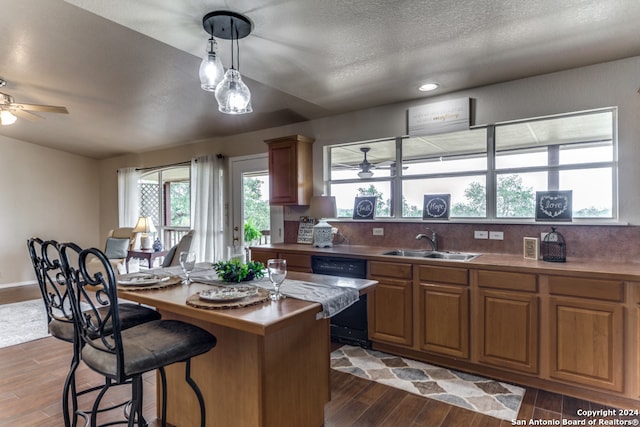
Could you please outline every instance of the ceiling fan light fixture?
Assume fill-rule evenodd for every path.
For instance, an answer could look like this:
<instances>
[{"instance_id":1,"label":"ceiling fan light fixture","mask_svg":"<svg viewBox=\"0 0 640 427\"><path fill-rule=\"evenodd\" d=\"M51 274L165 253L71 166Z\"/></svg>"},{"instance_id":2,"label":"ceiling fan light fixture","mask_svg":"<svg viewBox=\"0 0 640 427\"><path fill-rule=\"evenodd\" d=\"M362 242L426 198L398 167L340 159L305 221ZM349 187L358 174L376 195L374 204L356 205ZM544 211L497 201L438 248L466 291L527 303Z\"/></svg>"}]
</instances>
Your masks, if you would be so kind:
<instances>
[{"instance_id":1,"label":"ceiling fan light fixture","mask_svg":"<svg viewBox=\"0 0 640 427\"><path fill-rule=\"evenodd\" d=\"M206 91L215 92L217 86L222 80L224 76L224 69L217 51L217 43L213 37L209 38L207 54L202 60L199 71L199 75L202 89Z\"/></svg>"},{"instance_id":2,"label":"ceiling fan light fixture","mask_svg":"<svg viewBox=\"0 0 640 427\"><path fill-rule=\"evenodd\" d=\"M363 178L370 178L373 176L373 172L369 171L362 171L358 172L358 177Z\"/></svg>"},{"instance_id":3,"label":"ceiling fan light fixture","mask_svg":"<svg viewBox=\"0 0 640 427\"><path fill-rule=\"evenodd\" d=\"M17 119L17 117L7 110L4 110L0 111L0 125L11 125L15 123Z\"/></svg>"}]
</instances>

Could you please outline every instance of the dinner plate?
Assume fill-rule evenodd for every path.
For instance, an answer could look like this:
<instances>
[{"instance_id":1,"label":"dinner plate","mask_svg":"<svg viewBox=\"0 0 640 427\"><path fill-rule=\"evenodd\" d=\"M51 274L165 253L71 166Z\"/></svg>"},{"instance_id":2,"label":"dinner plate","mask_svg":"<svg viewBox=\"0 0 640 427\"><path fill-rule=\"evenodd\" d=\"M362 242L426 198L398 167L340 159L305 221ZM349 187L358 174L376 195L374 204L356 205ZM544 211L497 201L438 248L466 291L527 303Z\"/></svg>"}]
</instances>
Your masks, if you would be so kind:
<instances>
[{"instance_id":1,"label":"dinner plate","mask_svg":"<svg viewBox=\"0 0 640 427\"><path fill-rule=\"evenodd\" d=\"M236 286L218 287L202 291L199 294L200 299L215 302L221 302L234 301L256 295L258 292L258 288L254 286L244 285Z\"/></svg>"},{"instance_id":2,"label":"dinner plate","mask_svg":"<svg viewBox=\"0 0 640 427\"><path fill-rule=\"evenodd\" d=\"M147 286L156 284L164 282L170 279L171 276L167 275L145 274L139 274L137 275L132 275L119 279L118 282L119 285L130 286Z\"/></svg>"}]
</instances>

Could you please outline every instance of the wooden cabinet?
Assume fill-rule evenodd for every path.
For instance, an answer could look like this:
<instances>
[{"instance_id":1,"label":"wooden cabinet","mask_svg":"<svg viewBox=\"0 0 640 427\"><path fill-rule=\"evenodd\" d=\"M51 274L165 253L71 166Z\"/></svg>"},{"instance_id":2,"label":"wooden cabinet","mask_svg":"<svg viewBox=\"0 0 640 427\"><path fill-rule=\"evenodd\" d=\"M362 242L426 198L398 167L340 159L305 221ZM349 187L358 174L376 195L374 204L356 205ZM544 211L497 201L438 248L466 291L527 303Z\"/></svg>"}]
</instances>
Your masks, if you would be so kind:
<instances>
[{"instance_id":1,"label":"wooden cabinet","mask_svg":"<svg viewBox=\"0 0 640 427\"><path fill-rule=\"evenodd\" d=\"M279 258L287 260L287 267L288 271L306 272L308 273L312 272L311 265L311 256L294 252L279 252L274 250L268 249L252 248L251 253L253 260L262 262L266 266L268 259Z\"/></svg>"},{"instance_id":2,"label":"wooden cabinet","mask_svg":"<svg viewBox=\"0 0 640 427\"><path fill-rule=\"evenodd\" d=\"M269 162L270 192L270 205L308 205L313 192L312 159L312 146L314 139L298 135L294 135L264 141L268 144Z\"/></svg>"},{"instance_id":3,"label":"wooden cabinet","mask_svg":"<svg viewBox=\"0 0 640 427\"><path fill-rule=\"evenodd\" d=\"M411 346L413 341L413 331L412 324L413 320L412 299L412 264L369 261L369 278L379 282L375 290L368 298L369 339L376 341Z\"/></svg>"},{"instance_id":4,"label":"wooden cabinet","mask_svg":"<svg viewBox=\"0 0 640 427\"><path fill-rule=\"evenodd\" d=\"M477 359L482 363L529 373L538 373L539 322L539 299L537 293L537 276L533 274L478 270L477 281L478 286L476 304L478 317L475 322L477 338Z\"/></svg>"},{"instance_id":5,"label":"wooden cabinet","mask_svg":"<svg viewBox=\"0 0 640 427\"><path fill-rule=\"evenodd\" d=\"M624 330L623 303L624 295L624 282L618 281L549 276L550 302L550 376L556 379L619 392L623 391L624 349L623 342Z\"/></svg>"},{"instance_id":6,"label":"wooden cabinet","mask_svg":"<svg viewBox=\"0 0 640 427\"><path fill-rule=\"evenodd\" d=\"M420 349L429 352L465 359L469 359L469 306L468 269L460 268L429 266L416 266L416 293L415 298L417 302L416 314L418 334L418 345Z\"/></svg>"}]
</instances>

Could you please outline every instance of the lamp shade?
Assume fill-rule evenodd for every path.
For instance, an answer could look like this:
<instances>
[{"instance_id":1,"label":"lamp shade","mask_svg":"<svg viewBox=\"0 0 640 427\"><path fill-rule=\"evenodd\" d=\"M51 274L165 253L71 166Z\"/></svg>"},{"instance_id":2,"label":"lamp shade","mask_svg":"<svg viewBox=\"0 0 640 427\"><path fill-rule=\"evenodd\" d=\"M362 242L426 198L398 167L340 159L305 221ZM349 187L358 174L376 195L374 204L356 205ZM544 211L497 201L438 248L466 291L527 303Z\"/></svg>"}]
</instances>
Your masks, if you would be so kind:
<instances>
[{"instance_id":1,"label":"lamp shade","mask_svg":"<svg viewBox=\"0 0 640 427\"><path fill-rule=\"evenodd\" d=\"M226 72L223 80L218 85L215 91L215 96L219 107L219 111L228 114L243 114L252 112L251 99L251 94L248 88L243 82L240 73L236 70L230 67Z\"/></svg>"},{"instance_id":2,"label":"lamp shade","mask_svg":"<svg viewBox=\"0 0 640 427\"><path fill-rule=\"evenodd\" d=\"M209 47L207 52L207 56L205 56L200 65L199 74L202 89L208 91L215 92L217 86L224 77L224 71L223 66L217 51L217 44L212 36L209 40Z\"/></svg>"},{"instance_id":3,"label":"lamp shade","mask_svg":"<svg viewBox=\"0 0 640 427\"><path fill-rule=\"evenodd\" d=\"M10 125L14 123L17 119L17 117L11 113L12 112L6 110L2 110L1 112L0 110L0 124L3 125Z\"/></svg>"},{"instance_id":4,"label":"lamp shade","mask_svg":"<svg viewBox=\"0 0 640 427\"><path fill-rule=\"evenodd\" d=\"M151 233L156 231L156 229L151 218L152 217L144 216L140 216L137 223L133 231L133 232L142 233Z\"/></svg>"},{"instance_id":5,"label":"lamp shade","mask_svg":"<svg viewBox=\"0 0 640 427\"><path fill-rule=\"evenodd\" d=\"M337 216L336 201L334 196L312 196L310 203L310 215L315 218L334 218Z\"/></svg>"}]
</instances>

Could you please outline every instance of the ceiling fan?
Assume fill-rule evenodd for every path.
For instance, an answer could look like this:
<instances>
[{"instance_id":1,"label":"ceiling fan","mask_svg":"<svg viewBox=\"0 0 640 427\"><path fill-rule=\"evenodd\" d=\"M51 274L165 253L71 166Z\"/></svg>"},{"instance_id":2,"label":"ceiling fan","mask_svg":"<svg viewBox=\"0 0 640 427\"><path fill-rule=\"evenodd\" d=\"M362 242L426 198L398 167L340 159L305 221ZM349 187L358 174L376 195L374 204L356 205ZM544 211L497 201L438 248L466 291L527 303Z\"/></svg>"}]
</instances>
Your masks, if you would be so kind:
<instances>
[{"instance_id":1,"label":"ceiling fan","mask_svg":"<svg viewBox=\"0 0 640 427\"><path fill-rule=\"evenodd\" d=\"M364 157L362 162L358 164L360 170L357 175L361 178L371 178L373 175L372 169L389 169L393 171L396 169L397 165L395 161L385 161L375 164L372 163L367 160L367 154L370 150L370 147L363 147L359 149L363 153ZM403 169L407 169L406 165ZM392 171L392 175L394 174Z\"/></svg>"},{"instance_id":2,"label":"ceiling fan","mask_svg":"<svg viewBox=\"0 0 640 427\"><path fill-rule=\"evenodd\" d=\"M30 111L40 112L69 114L66 107L58 106L42 105L32 104L16 103L13 97L7 94L0 92L0 124L5 125L10 125L14 123L18 117L33 121L42 118L39 116ZM4 87L6 85L6 81L0 78L0 87Z\"/></svg>"}]
</instances>

